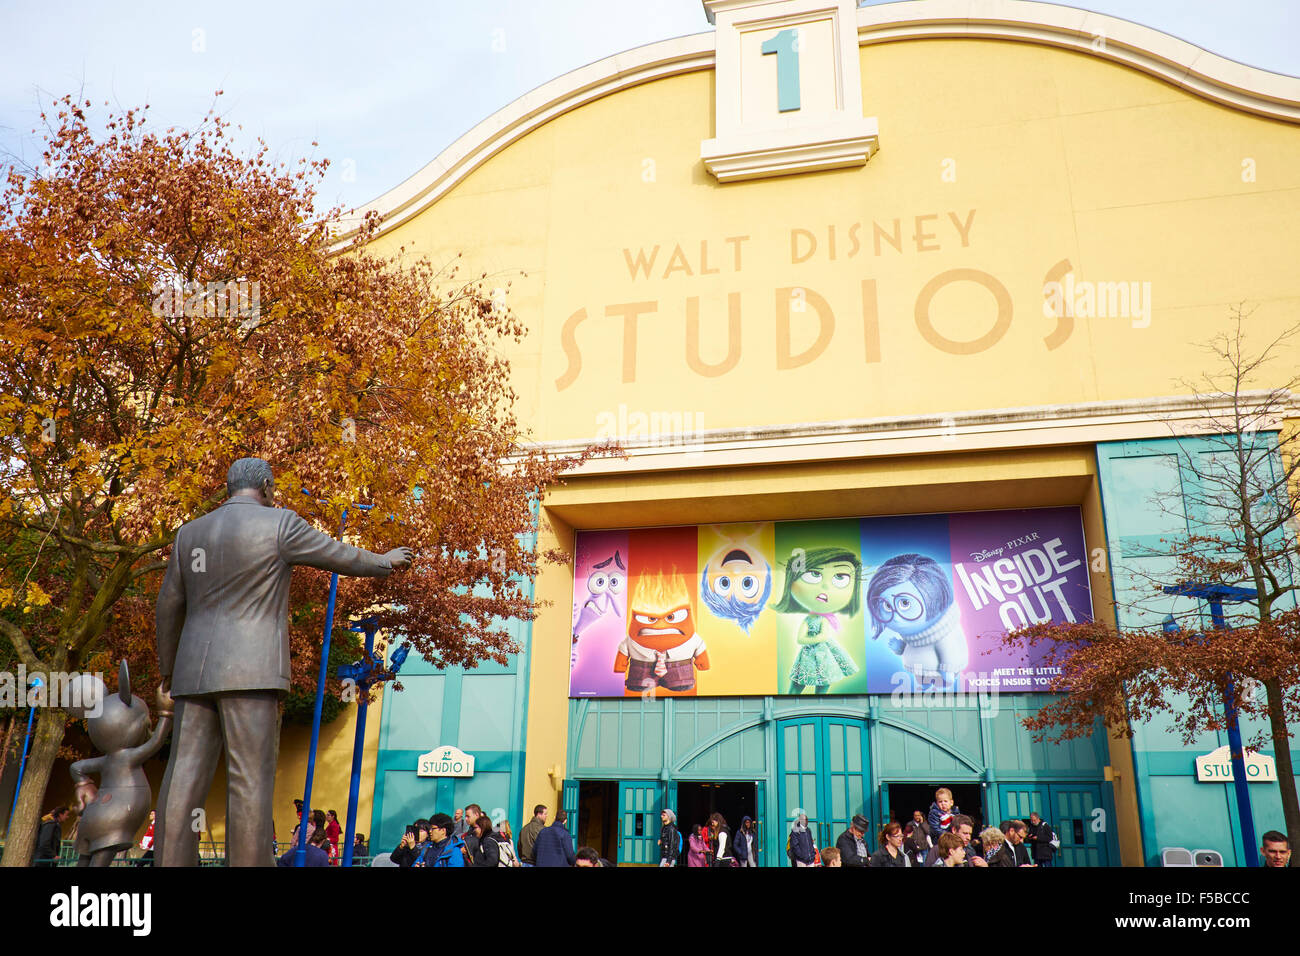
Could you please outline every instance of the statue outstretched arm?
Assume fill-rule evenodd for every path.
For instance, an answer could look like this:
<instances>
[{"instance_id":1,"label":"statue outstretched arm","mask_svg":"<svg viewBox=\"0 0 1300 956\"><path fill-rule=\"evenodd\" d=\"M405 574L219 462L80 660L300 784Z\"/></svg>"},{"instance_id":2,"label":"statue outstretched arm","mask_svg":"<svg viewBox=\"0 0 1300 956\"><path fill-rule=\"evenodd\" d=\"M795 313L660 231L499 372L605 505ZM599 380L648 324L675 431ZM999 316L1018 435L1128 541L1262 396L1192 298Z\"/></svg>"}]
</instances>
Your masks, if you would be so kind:
<instances>
[{"instance_id":1,"label":"statue outstretched arm","mask_svg":"<svg viewBox=\"0 0 1300 956\"><path fill-rule=\"evenodd\" d=\"M172 715L164 712L160 717L151 737L143 744L126 752L129 756L131 764L136 765L140 764L157 753L170 733L172 722Z\"/></svg>"}]
</instances>

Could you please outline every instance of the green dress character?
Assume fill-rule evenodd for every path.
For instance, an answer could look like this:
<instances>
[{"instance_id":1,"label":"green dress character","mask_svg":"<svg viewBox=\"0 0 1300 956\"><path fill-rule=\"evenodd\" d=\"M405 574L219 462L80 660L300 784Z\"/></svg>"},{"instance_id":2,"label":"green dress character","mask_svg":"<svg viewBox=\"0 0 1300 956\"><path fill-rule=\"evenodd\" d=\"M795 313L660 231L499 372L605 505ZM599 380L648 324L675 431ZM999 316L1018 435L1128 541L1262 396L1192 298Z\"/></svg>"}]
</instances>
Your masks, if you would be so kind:
<instances>
[{"instance_id":1,"label":"green dress character","mask_svg":"<svg viewBox=\"0 0 1300 956\"><path fill-rule=\"evenodd\" d=\"M786 565L785 587L781 601L771 606L779 613L801 613L805 615L794 633L799 650L791 670L789 695L798 695L810 684L816 694L827 694L832 684L858 672L859 667L834 637L840 628L839 614L853 617L860 608L859 582L861 575L861 561L856 555L846 549L830 547L805 551L797 548Z\"/></svg>"}]
</instances>

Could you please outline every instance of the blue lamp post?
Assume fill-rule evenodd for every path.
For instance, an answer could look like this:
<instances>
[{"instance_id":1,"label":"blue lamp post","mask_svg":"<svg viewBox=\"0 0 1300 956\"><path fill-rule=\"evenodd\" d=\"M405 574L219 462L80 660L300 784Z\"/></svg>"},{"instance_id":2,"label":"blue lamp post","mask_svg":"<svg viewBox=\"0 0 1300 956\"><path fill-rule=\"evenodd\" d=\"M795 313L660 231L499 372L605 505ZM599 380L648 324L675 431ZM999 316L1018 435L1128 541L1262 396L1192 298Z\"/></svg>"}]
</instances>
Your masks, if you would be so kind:
<instances>
[{"instance_id":1,"label":"blue lamp post","mask_svg":"<svg viewBox=\"0 0 1300 956\"><path fill-rule=\"evenodd\" d=\"M1239 725L1234 676L1229 672L1224 692L1224 702L1237 805L1248 867L1257 867L1256 840L1245 764L1243 743ZM1242 588L1225 585L1192 583L1181 585L1163 587L1165 593L1203 599L1209 604L1213 626L1220 631L1228 629L1222 605L1226 602L1240 602L1255 599L1258 592L1252 588ZM1170 614L1164 620L1164 631L1169 632L1180 630Z\"/></svg>"},{"instance_id":2,"label":"blue lamp post","mask_svg":"<svg viewBox=\"0 0 1300 956\"><path fill-rule=\"evenodd\" d=\"M409 645L402 645L393 652L389 669L386 675L382 660L374 651L374 637L379 623L375 617L367 617L351 624L350 630L365 632L366 637L364 655L362 659L350 665L339 666L337 673L340 678L354 680L360 692L355 731L344 848L341 866L348 867L352 865L355 836L355 828L362 760L364 751L364 740L370 688L375 684L396 675L409 653Z\"/></svg>"},{"instance_id":3,"label":"blue lamp post","mask_svg":"<svg viewBox=\"0 0 1300 956\"><path fill-rule=\"evenodd\" d=\"M314 708L312 730L303 800L303 815L298 831L298 841L294 857L294 867L304 867L306 862L306 833L311 814L311 794L314 776L315 761L318 745L325 686L328 674L328 662L339 574L335 572L331 576L326 613L316 696ZM340 539L346 527L348 511L345 507L342 513L339 534ZM374 506L354 503L351 507L366 511ZM308 489L302 488L303 493L309 495Z\"/></svg>"},{"instance_id":4,"label":"blue lamp post","mask_svg":"<svg viewBox=\"0 0 1300 956\"><path fill-rule=\"evenodd\" d=\"M19 771L13 797L6 833L8 834L12 826L12 821L18 798L21 792L21 785L25 769L25 765L28 755L36 707L29 707L29 717ZM38 688L44 685L41 676L33 676L30 681L33 688Z\"/></svg>"}]
</instances>

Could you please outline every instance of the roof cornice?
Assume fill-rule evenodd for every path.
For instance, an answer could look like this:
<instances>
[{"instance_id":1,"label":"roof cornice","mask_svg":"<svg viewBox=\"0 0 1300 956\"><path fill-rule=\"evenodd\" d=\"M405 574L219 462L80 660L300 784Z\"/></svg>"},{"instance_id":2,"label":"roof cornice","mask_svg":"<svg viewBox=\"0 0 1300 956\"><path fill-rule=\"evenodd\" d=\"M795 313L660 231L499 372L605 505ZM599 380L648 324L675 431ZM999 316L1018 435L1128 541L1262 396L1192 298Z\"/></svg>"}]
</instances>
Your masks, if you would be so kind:
<instances>
[{"instance_id":1,"label":"roof cornice","mask_svg":"<svg viewBox=\"0 0 1300 956\"><path fill-rule=\"evenodd\" d=\"M980 38L1049 45L1119 63L1168 82L1201 97L1235 109L1284 122L1300 124L1300 78L1274 73L1229 60L1165 33L1122 19L1067 6L1023 0L911 0L862 8L857 11L859 45L933 38ZM651 43L589 64L544 84L492 114L455 141L412 177L337 223L335 252L347 247L363 214L376 211L382 219L379 235L395 229L432 204L491 157L554 118L607 95L657 79L714 68L715 36L712 31Z\"/></svg>"}]
</instances>

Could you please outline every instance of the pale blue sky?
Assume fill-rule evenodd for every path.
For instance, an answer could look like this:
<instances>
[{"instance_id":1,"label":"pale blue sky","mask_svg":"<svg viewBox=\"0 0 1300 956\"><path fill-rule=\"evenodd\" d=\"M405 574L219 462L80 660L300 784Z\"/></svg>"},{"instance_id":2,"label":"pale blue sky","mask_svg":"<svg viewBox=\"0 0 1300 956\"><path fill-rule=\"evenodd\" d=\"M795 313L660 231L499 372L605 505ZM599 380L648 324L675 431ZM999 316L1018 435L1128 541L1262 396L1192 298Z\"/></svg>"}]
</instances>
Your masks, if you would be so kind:
<instances>
[{"instance_id":1,"label":"pale blue sky","mask_svg":"<svg viewBox=\"0 0 1300 956\"><path fill-rule=\"evenodd\" d=\"M0 166L13 154L31 163L39 152L30 130L38 123L39 104L80 88L97 105L107 99L129 107L149 103L156 123L192 126L222 88L221 112L252 136L262 135L281 159L309 155L329 157L334 164L321 192L326 204L362 205L406 179L465 131L527 91L574 68L644 43L710 29L699 0L500 0L348 3L214 2L37 3L0 0L0 31L6 54L0 61ZM1300 3L1288 0L1092 0L1074 5L1143 23L1238 61L1281 73L1300 75Z\"/></svg>"}]
</instances>

